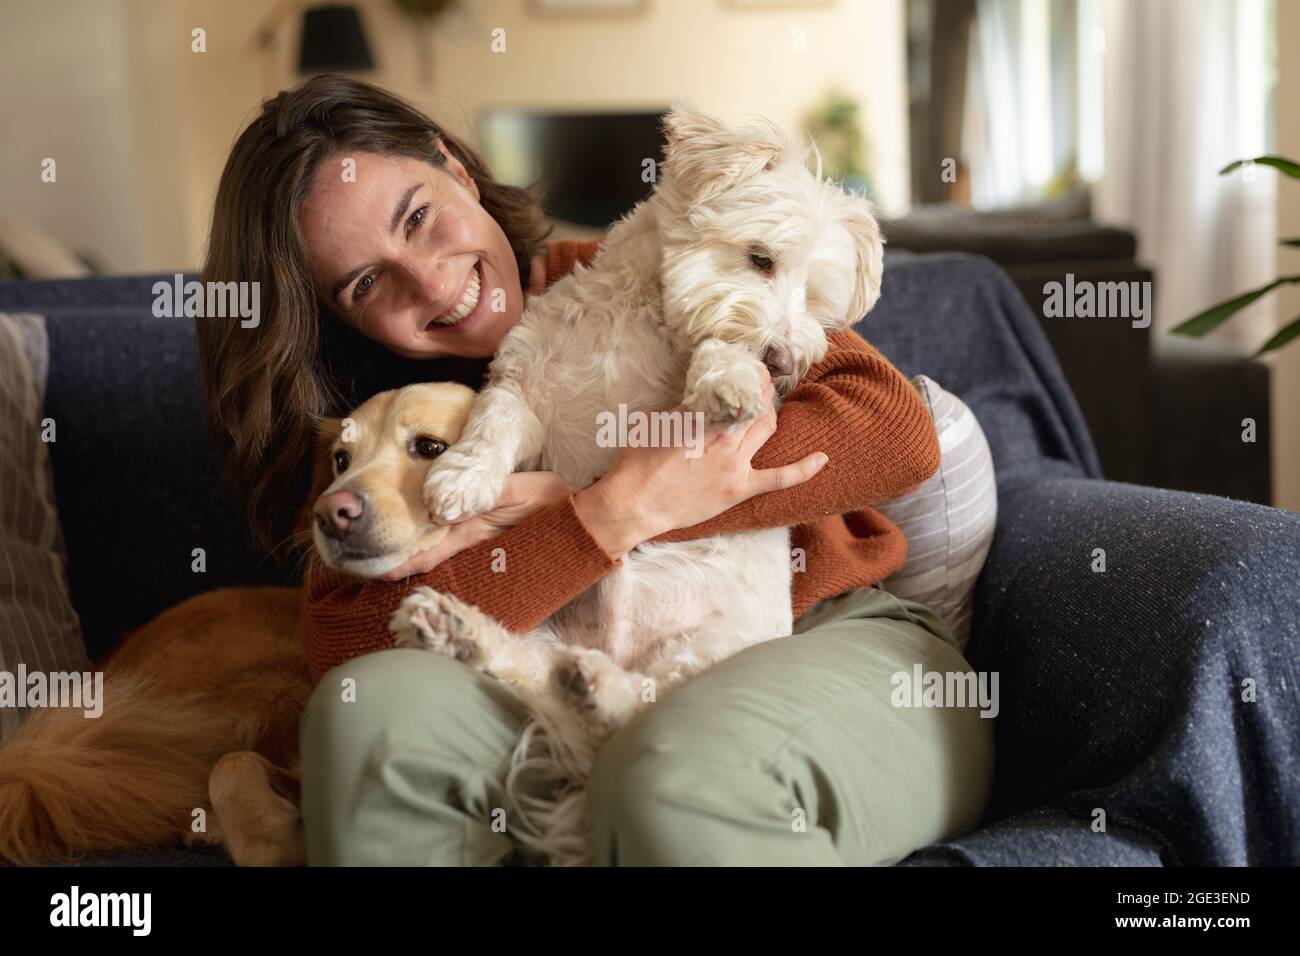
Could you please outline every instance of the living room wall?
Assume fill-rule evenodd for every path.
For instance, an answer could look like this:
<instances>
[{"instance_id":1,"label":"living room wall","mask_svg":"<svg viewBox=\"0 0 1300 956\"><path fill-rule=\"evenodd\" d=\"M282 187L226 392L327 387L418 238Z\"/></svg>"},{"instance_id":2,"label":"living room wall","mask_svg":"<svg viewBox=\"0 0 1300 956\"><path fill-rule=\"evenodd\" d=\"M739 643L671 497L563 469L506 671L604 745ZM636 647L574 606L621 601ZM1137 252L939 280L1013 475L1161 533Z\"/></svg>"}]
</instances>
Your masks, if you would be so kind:
<instances>
[{"instance_id":1,"label":"living room wall","mask_svg":"<svg viewBox=\"0 0 1300 956\"><path fill-rule=\"evenodd\" d=\"M62 0L54 23L41 0L14 0L14 13L0 43L0 56L35 78L40 98L16 84L0 90L0 114L6 121L5 174L56 147L47 144L53 131L63 170L57 203L18 199L0 191L0 208L17 208L114 272L188 269L200 263L212 196L230 143L264 97L294 82L300 19L298 4L248 0ZM751 8L725 0L646 0L643 12L624 15L543 15L531 0L476 0L462 3L435 23L427 50L432 84L423 84L416 31L391 0L361 0L357 3L378 68L372 78L412 99L456 132L476 141L474 122L484 106L507 106L573 110L628 110L664 106L683 93L702 107L727 116L759 111L792 128L801 126L805 112L832 86L857 99L862 107L876 188L887 211L907 205L908 164L903 0L834 0L805 7ZM80 58L95 69L45 69L24 59L24 50L48 51L59 43L34 41L32 30L58 33L71 64ZM276 44L269 51L258 45L259 22L272 26ZM197 26L205 30L206 53L191 52L190 33ZM492 29L505 29L506 51L491 51ZM93 76L97 91L90 108L80 84ZM96 226L74 230L67 220L74 211ZM49 122L76 106L76 124ZM94 167L94 179L72 178L72 169ZM796 30L805 46L796 50Z\"/></svg>"},{"instance_id":2,"label":"living room wall","mask_svg":"<svg viewBox=\"0 0 1300 956\"><path fill-rule=\"evenodd\" d=\"M264 96L293 81L299 19L295 4L245 0L8 0L0 54L16 81L0 89L0 208L28 217L109 272L191 269L201 261L211 199L230 142ZM375 78L419 102L457 132L474 139L474 120L484 106L625 110L660 105L685 90L701 105L723 113L764 112L789 125L798 125L805 109L826 88L835 84L863 103L876 185L887 212L908 203L906 113L902 0L834 0L820 5L751 10L724 0L646 0L644 13L625 16L541 16L531 0L466 1L436 24L428 49L434 93L421 92L416 35L390 0L360 0L359 6L379 67ZM1300 511L1300 344L1274 357L1274 482L1277 505ZM1275 115L1278 153L1300 156L1300 70L1292 57L1280 57ZM1300 186L1283 180L1278 187L1278 234L1300 236ZM1278 3L1278 49L1300 49L1300 4ZM1278 319L1300 315L1300 289L1291 288L1276 298ZM49 155L59 160L57 185L39 182L39 161ZM269 16L278 43L269 52L259 48L257 25ZM206 31L206 53L191 53L189 32L199 25ZM491 53L490 30L506 29L506 53ZM806 52L796 53L791 40L795 29L805 30ZM1292 260L1280 251L1279 269Z\"/></svg>"},{"instance_id":3,"label":"living room wall","mask_svg":"<svg viewBox=\"0 0 1300 956\"><path fill-rule=\"evenodd\" d=\"M74 251L87 254L99 267L111 271L138 269L149 260L144 229L138 219L140 192L134 126L128 119L134 98L130 53L133 27L126 0L104 0L100 3L50 3L45 0L9 0L4 6L0 46L7 79L0 92L0 211L36 222ZM42 165L47 158L55 159L54 182L42 181Z\"/></svg>"}]
</instances>

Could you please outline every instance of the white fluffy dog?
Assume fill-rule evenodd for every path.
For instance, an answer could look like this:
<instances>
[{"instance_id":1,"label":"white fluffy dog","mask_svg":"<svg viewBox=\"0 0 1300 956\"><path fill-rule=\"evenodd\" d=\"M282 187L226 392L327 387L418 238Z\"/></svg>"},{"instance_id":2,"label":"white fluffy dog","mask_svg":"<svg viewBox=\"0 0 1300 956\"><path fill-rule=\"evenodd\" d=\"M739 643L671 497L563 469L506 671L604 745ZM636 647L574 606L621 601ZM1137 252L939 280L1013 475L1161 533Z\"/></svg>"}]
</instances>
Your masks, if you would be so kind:
<instances>
[{"instance_id":1,"label":"white fluffy dog","mask_svg":"<svg viewBox=\"0 0 1300 956\"><path fill-rule=\"evenodd\" d=\"M613 227L595 260L529 301L524 317L503 340L460 440L434 463L423 490L434 518L449 522L493 508L513 470L553 470L581 488L613 467L618 449L596 439L601 416L619 409L684 406L714 423L740 427L764 412L764 367L769 368L778 397L788 393L828 349L827 332L859 320L879 299L883 244L869 204L807 170L804 150L791 147L782 131L766 120L735 127L679 105L666 116L667 150L660 183L652 196ZM575 709L598 740L670 686L751 645L792 631L789 529L772 529L677 543L645 543L628 554L622 566L529 634L515 635L451 596L418 588L393 618L398 644L438 649L520 688L534 703Z\"/></svg>"}]
</instances>

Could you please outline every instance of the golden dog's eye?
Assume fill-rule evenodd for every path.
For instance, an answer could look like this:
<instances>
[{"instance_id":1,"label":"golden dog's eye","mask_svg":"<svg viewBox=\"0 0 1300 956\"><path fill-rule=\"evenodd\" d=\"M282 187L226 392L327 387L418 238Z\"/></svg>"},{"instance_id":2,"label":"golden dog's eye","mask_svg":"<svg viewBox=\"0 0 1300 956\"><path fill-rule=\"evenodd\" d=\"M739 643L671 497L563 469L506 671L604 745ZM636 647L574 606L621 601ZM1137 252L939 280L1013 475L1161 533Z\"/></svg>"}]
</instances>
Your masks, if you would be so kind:
<instances>
[{"instance_id":1,"label":"golden dog's eye","mask_svg":"<svg viewBox=\"0 0 1300 956\"><path fill-rule=\"evenodd\" d=\"M414 451L421 457L427 459L433 459L439 456L446 450L447 446L444 442L433 438L425 437L419 437L414 443Z\"/></svg>"},{"instance_id":2,"label":"golden dog's eye","mask_svg":"<svg viewBox=\"0 0 1300 956\"><path fill-rule=\"evenodd\" d=\"M771 257L761 252L752 252L750 255L751 264L760 271L766 274L770 275L774 267L774 263Z\"/></svg>"},{"instance_id":3,"label":"golden dog's eye","mask_svg":"<svg viewBox=\"0 0 1300 956\"><path fill-rule=\"evenodd\" d=\"M333 459L337 474L347 470L350 464L350 457L347 451L339 450L334 452Z\"/></svg>"}]
</instances>

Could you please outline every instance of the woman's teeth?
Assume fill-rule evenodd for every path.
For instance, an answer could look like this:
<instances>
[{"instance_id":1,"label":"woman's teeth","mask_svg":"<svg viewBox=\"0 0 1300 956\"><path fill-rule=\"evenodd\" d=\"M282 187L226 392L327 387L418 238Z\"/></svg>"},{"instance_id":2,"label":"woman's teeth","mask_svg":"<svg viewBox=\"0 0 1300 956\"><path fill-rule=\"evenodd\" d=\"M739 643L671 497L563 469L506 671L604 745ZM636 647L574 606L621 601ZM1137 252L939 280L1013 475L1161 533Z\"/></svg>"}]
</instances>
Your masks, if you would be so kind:
<instances>
[{"instance_id":1,"label":"woman's teeth","mask_svg":"<svg viewBox=\"0 0 1300 956\"><path fill-rule=\"evenodd\" d=\"M481 286L480 267L477 262L473 268L462 298L458 304L446 312L432 320L434 324L444 326L452 326L457 324L469 315L475 308L479 302Z\"/></svg>"}]
</instances>

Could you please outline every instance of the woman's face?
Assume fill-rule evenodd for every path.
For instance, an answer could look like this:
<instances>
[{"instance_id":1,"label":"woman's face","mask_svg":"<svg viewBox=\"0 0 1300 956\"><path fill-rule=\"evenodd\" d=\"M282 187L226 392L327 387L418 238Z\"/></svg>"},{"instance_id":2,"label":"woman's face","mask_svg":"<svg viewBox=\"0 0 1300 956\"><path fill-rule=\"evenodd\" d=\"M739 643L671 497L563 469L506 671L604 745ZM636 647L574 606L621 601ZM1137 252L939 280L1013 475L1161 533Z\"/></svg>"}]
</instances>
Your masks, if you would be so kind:
<instances>
[{"instance_id":1,"label":"woman's face","mask_svg":"<svg viewBox=\"0 0 1300 956\"><path fill-rule=\"evenodd\" d=\"M517 262L503 230L480 204L478 186L453 156L442 170L418 159L361 152L348 156L355 161L355 176L346 168L341 154L322 161L300 212L299 223L306 239L317 296L340 321L402 356L423 360L443 356L486 357L493 355L503 337L522 315L523 297Z\"/></svg>"}]
</instances>

